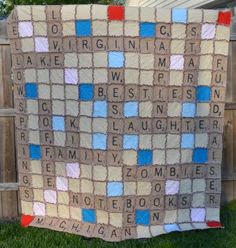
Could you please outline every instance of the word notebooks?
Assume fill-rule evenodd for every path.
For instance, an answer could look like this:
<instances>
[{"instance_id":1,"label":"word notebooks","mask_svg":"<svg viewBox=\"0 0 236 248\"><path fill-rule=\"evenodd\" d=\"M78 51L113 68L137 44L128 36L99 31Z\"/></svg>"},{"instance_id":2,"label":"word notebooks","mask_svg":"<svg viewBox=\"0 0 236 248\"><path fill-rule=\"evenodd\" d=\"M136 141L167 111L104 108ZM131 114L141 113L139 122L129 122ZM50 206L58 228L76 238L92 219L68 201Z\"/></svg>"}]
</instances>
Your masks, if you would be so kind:
<instances>
[{"instance_id":1,"label":"word notebooks","mask_svg":"<svg viewBox=\"0 0 236 248\"><path fill-rule=\"evenodd\" d=\"M97 237L110 241L151 237L169 232L220 227L219 216L221 185L222 132L223 131L227 57L228 51L231 13L207 10L165 9L96 5L64 5L60 6L17 6L8 17L8 31L11 45L16 117L16 136L21 204L22 208L22 225L42 227L92 237Z\"/></svg>"}]
</instances>

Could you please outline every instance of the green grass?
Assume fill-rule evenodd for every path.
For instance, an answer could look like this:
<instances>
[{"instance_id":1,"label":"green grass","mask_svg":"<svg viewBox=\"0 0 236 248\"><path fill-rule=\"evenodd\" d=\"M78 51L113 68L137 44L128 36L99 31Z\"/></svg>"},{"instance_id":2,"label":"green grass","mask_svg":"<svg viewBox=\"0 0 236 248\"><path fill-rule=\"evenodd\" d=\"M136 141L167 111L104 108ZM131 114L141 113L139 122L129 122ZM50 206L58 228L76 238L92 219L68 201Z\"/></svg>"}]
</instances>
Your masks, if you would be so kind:
<instances>
[{"instance_id":1,"label":"green grass","mask_svg":"<svg viewBox=\"0 0 236 248\"><path fill-rule=\"evenodd\" d=\"M0 223L0 248L52 248L56 247L67 248L104 248L155 248L188 248L192 247L223 248L236 248L236 201L235 201L222 208L221 217L222 222L225 227L224 229L216 229L192 231L177 233L173 233L145 240L133 240L123 241L119 243L111 243L97 239L85 240L80 236L64 233L31 227L25 228L21 228L17 222L9 223L4 222Z\"/></svg>"}]
</instances>

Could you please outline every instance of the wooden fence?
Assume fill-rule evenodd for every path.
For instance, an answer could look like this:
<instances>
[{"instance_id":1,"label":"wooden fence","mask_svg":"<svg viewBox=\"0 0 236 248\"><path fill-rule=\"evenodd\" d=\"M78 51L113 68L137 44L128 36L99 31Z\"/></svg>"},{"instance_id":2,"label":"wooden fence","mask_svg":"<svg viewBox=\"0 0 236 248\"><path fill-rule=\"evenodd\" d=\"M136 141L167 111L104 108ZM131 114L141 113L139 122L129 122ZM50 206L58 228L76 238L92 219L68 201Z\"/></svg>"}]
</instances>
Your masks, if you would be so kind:
<instances>
[{"instance_id":1,"label":"wooden fence","mask_svg":"<svg viewBox=\"0 0 236 248\"><path fill-rule=\"evenodd\" d=\"M15 154L14 126L14 115L12 91L11 66L10 51L10 46L7 38L6 25L6 21L0 21L0 219L9 218L14 218L18 216L20 211L18 201L17 171ZM224 203L236 199L236 34L236 24L232 29L231 39L229 50L228 77L226 98L225 115L224 140L222 171L222 203ZM236 18L234 22L236 23Z\"/></svg>"}]
</instances>

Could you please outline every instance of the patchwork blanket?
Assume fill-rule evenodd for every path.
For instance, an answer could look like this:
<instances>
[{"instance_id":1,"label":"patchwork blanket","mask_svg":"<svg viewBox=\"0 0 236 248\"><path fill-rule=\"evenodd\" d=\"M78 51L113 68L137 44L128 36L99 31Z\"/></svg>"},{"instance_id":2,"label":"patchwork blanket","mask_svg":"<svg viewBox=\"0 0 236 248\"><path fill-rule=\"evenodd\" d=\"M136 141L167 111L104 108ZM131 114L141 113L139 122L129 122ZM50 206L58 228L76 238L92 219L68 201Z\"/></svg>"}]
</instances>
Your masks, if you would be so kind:
<instances>
[{"instance_id":1,"label":"patchwork blanket","mask_svg":"<svg viewBox=\"0 0 236 248\"><path fill-rule=\"evenodd\" d=\"M8 32L11 45L14 86L16 136L20 192L22 211L21 226L37 226L92 237L98 237L111 241L150 237L174 231L220 227L219 215L221 183L222 134L223 130L227 56L228 52L231 13L227 11L221 12L214 10L163 9L96 5L64 5L60 6L16 6L8 18Z\"/></svg>"}]
</instances>

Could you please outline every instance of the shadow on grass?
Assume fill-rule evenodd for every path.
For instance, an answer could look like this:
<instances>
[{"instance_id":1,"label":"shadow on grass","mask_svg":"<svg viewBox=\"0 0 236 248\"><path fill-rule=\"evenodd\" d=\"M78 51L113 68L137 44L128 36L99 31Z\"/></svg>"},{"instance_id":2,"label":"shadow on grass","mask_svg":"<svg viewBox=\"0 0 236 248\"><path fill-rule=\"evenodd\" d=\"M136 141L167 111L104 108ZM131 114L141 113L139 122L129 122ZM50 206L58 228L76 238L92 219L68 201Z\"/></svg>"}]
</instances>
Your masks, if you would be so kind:
<instances>
[{"instance_id":1,"label":"shadow on grass","mask_svg":"<svg viewBox=\"0 0 236 248\"><path fill-rule=\"evenodd\" d=\"M18 222L0 222L0 248L43 248L52 248L56 247L67 248L139 248L188 248L192 247L223 248L236 248L236 200L223 207L221 211L221 221L225 228L223 229L215 229L191 231L162 235L154 238L143 240L130 240L117 243L112 243L97 239L93 239L87 240L80 236L43 229L31 227L25 228L21 228Z\"/></svg>"}]
</instances>

